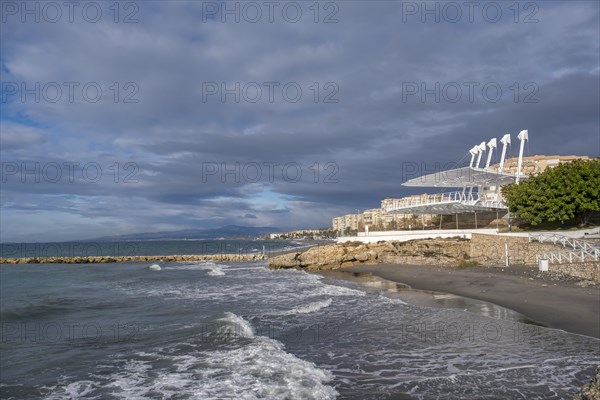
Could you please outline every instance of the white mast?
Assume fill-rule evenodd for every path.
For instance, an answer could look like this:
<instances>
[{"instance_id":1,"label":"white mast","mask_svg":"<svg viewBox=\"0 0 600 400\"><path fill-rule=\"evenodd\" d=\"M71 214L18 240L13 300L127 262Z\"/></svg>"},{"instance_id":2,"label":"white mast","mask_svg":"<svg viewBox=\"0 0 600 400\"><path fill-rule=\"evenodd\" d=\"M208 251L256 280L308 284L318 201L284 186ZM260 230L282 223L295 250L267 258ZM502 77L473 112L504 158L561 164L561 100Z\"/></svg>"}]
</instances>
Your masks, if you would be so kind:
<instances>
[{"instance_id":1,"label":"white mast","mask_svg":"<svg viewBox=\"0 0 600 400\"><path fill-rule=\"evenodd\" d=\"M486 147L486 143L484 142L480 142L482 143L478 146L475 146L478 148L479 152L477 160L476 168L479 168L480 163L482 156L485 151Z\"/></svg>"},{"instance_id":2,"label":"white mast","mask_svg":"<svg viewBox=\"0 0 600 400\"><path fill-rule=\"evenodd\" d=\"M489 149L488 152L488 156L486 164L485 169L488 169L489 168L493 152L493 149L497 147L497 142L496 138L494 138L490 140L487 145Z\"/></svg>"},{"instance_id":3,"label":"white mast","mask_svg":"<svg viewBox=\"0 0 600 400\"><path fill-rule=\"evenodd\" d=\"M502 173L503 170L506 153L507 145L512 143L511 142L511 135L509 134L505 134L500 141L503 145L501 159L498 173Z\"/></svg>"},{"instance_id":4,"label":"white mast","mask_svg":"<svg viewBox=\"0 0 600 400\"><path fill-rule=\"evenodd\" d=\"M473 167L474 161L475 159L475 155L479 152L479 150L478 146L474 146L473 148L469 150L469 151L471 155L470 167Z\"/></svg>"},{"instance_id":5,"label":"white mast","mask_svg":"<svg viewBox=\"0 0 600 400\"><path fill-rule=\"evenodd\" d=\"M521 141L519 155L517 172L516 183L519 183L521 175L522 163L525 141L529 140L528 139L528 130L523 130L518 134L518 139Z\"/></svg>"}]
</instances>

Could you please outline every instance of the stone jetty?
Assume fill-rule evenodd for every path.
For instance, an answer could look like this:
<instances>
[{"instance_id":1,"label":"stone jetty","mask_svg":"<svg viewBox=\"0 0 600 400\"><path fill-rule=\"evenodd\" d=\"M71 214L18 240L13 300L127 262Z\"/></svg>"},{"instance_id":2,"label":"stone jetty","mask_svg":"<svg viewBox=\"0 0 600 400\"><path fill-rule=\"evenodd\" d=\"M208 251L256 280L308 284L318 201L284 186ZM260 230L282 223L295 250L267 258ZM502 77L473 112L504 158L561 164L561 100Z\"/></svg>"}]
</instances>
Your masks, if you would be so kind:
<instances>
[{"instance_id":1,"label":"stone jetty","mask_svg":"<svg viewBox=\"0 0 600 400\"><path fill-rule=\"evenodd\" d=\"M265 260L267 257L259 253L253 253L251 254L243 253L241 254L223 254L201 255L168 255L146 256L98 256L76 257L40 257L18 258L0 258L0 264L50 264L54 263L69 264L104 263L127 262L177 262L200 261L237 262L244 262Z\"/></svg>"}]
</instances>

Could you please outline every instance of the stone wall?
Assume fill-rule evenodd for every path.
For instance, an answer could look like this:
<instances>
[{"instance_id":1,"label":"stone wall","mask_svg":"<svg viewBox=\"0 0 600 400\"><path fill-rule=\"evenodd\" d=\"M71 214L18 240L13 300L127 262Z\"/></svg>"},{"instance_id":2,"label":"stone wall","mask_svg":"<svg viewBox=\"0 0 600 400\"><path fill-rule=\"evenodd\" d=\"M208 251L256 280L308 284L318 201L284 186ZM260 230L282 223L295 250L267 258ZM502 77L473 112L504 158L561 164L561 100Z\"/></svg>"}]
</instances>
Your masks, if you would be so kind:
<instances>
[{"instance_id":1,"label":"stone wall","mask_svg":"<svg viewBox=\"0 0 600 400\"><path fill-rule=\"evenodd\" d=\"M585 262L587 263L567 264L549 264L549 270L553 272L558 272L583 279L600 283L600 262Z\"/></svg>"},{"instance_id":2,"label":"stone wall","mask_svg":"<svg viewBox=\"0 0 600 400\"><path fill-rule=\"evenodd\" d=\"M508 250L509 265L514 266L533 266L537 265L537 256L545 252L557 251L557 247L551 244L534 242L530 243L528 237L522 237L495 235L472 234L471 245L469 256L483 265L505 265L506 259L506 246Z\"/></svg>"},{"instance_id":3,"label":"stone wall","mask_svg":"<svg viewBox=\"0 0 600 400\"><path fill-rule=\"evenodd\" d=\"M506 236L473 234L471 241L472 247L470 254L471 259L478 261L481 265L504 265L505 261L505 243L508 243L509 264L512 266L537 266L537 257L545 252L557 252L569 250L559 245L554 245L549 243L529 242L527 237L514 237ZM560 264L549 263L549 270L592 281L600 282L600 262L586 262L584 263Z\"/></svg>"}]
</instances>

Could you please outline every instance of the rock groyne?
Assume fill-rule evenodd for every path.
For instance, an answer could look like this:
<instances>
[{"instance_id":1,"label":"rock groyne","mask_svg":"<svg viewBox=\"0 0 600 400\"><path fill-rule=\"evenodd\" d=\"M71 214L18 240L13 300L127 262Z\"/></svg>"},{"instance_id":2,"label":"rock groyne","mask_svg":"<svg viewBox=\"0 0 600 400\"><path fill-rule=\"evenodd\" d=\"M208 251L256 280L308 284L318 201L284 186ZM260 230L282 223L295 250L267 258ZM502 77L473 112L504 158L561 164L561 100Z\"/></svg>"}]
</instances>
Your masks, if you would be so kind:
<instances>
[{"instance_id":1,"label":"rock groyne","mask_svg":"<svg viewBox=\"0 0 600 400\"><path fill-rule=\"evenodd\" d=\"M240 262L258 261L267 259L265 255L258 253L251 254L224 254L202 255L167 255L145 256L98 256L76 257L40 257L18 258L0 258L0 264L51 264L55 263L70 264L104 263L127 262L175 262L198 261Z\"/></svg>"}]
</instances>

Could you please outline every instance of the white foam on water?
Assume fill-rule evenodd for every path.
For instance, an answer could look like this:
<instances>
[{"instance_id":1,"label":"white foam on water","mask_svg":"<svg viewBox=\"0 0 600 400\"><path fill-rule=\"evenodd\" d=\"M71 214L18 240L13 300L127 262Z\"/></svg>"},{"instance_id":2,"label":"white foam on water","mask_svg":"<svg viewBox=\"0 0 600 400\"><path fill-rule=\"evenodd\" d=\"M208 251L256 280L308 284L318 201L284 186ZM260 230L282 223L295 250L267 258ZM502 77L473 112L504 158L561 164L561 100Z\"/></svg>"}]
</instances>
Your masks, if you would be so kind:
<instances>
[{"instance_id":1,"label":"white foam on water","mask_svg":"<svg viewBox=\"0 0 600 400\"><path fill-rule=\"evenodd\" d=\"M225 274L225 272L219 267L214 268L210 269L207 275L214 276L224 276Z\"/></svg>"},{"instance_id":2,"label":"white foam on water","mask_svg":"<svg viewBox=\"0 0 600 400\"><path fill-rule=\"evenodd\" d=\"M366 292L341 286L325 284L322 284L322 286L316 288L307 294L310 296L356 296L361 297L366 296Z\"/></svg>"},{"instance_id":3,"label":"white foam on water","mask_svg":"<svg viewBox=\"0 0 600 400\"><path fill-rule=\"evenodd\" d=\"M382 294L380 294L379 299L387 303L391 303L404 305L408 305L409 304L402 300L401 299L388 297Z\"/></svg>"},{"instance_id":4,"label":"white foam on water","mask_svg":"<svg viewBox=\"0 0 600 400\"><path fill-rule=\"evenodd\" d=\"M312 363L298 358L291 354L285 352L283 344L275 340L260 336L250 345L233 350L206 352L204 361L209 366L201 371L202 376L201 383L194 394L199 398L208 399L226 398L247 399L305 399L335 399L338 394L333 387L326 385L334 377L330 372L319 369Z\"/></svg>"},{"instance_id":5,"label":"white foam on water","mask_svg":"<svg viewBox=\"0 0 600 400\"><path fill-rule=\"evenodd\" d=\"M254 330L251 324L243 318L235 314L230 312L226 312L224 318L219 319L219 321L223 321L229 324L223 324L219 329L219 334L233 334L238 335L242 337L249 338L253 338L255 334Z\"/></svg>"},{"instance_id":6,"label":"white foam on water","mask_svg":"<svg viewBox=\"0 0 600 400\"><path fill-rule=\"evenodd\" d=\"M264 268L260 267L231 267L226 269L228 270L226 271L233 271L250 270L261 270Z\"/></svg>"},{"instance_id":7,"label":"white foam on water","mask_svg":"<svg viewBox=\"0 0 600 400\"><path fill-rule=\"evenodd\" d=\"M223 270L222 266L210 262L200 266L200 269L204 270L208 270L207 275L212 276L223 276L226 274Z\"/></svg>"},{"instance_id":8,"label":"white foam on water","mask_svg":"<svg viewBox=\"0 0 600 400\"><path fill-rule=\"evenodd\" d=\"M100 398L96 396L90 396L97 387L97 383L88 380L79 381L70 383L63 386L58 385L50 387L42 387L42 389L49 389L53 391L43 398L47 400L77 399L83 397L90 399Z\"/></svg>"},{"instance_id":9,"label":"white foam on water","mask_svg":"<svg viewBox=\"0 0 600 400\"><path fill-rule=\"evenodd\" d=\"M138 353L146 358L166 360L174 362L177 365L175 370L162 369L158 370L153 369L152 361L146 360L129 360L116 372L110 376L109 380L103 387L104 390L110 390L111 397L122 399L126 399L141 400L151 398L158 398L167 399L180 394L187 394L186 390L193 382L193 374L190 370L186 372L186 368L198 362L195 357L187 356L182 356L166 357L158 354L146 353Z\"/></svg>"},{"instance_id":10,"label":"white foam on water","mask_svg":"<svg viewBox=\"0 0 600 400\"><path fill-rule=\"evenodd\" d=\"M332 303L332 298L327 298L329 299L309 303L298 306L290 310L282 312L278 315L288 315L307 314L316 312L324 308L329 307Z\"/></svg>"},{"instance_id":11,"label":"white foam on water","mask_svg":"<svg viewBox=\"0 0 600 400\"><path fill-rule=\"evenodd\" d=\"M236 314L228 313L222 320L243 326L248 334L253 333L248 342L232 349L200 351L192 350L183 355L174 354L167 348L153 352L139 352L129 359L109 365L102 365L101 369L111 368L115 371L107 376L93 375L100 380L94 382L85 380L64 384L59 384L48 399L71 399L83 396L87 398L100 398L108 396L119 399L138 399L157 398L168 399L172 397L209 400L229 398L234 399L311 399L324 400L335 399L338 394L335 389L327 384L334 378L330 372L320 369L313 363L306 361L286 352L282 343L263 336L254 336L251 324Z\"/></svg>"},{"instance_id":12,"label":"white foam on water","mask_svg":"<svg viewBox=\"0 0 600 400\"><path fill-rule=\"evenodd\" d=\"M153 264L149 266L148 269L154 271L160 271L162 269L160 265L156 264Z\"/></svg>"},{"instance_id":13,"label":"white foam on water","mask_svg":"<svg viewBox=\"0 0 600 400\"><path fill-rule=\"evenodd\" d=\"M174 267L170 267L169 269L178 270L203 270L208 271L206 275L213 276L224 276L225 272L223 271L223 267L228 267L224 265L218 265L212 262L205 262L203 263L198 263L178 265Z\"/></svg>"}]
</instances>

